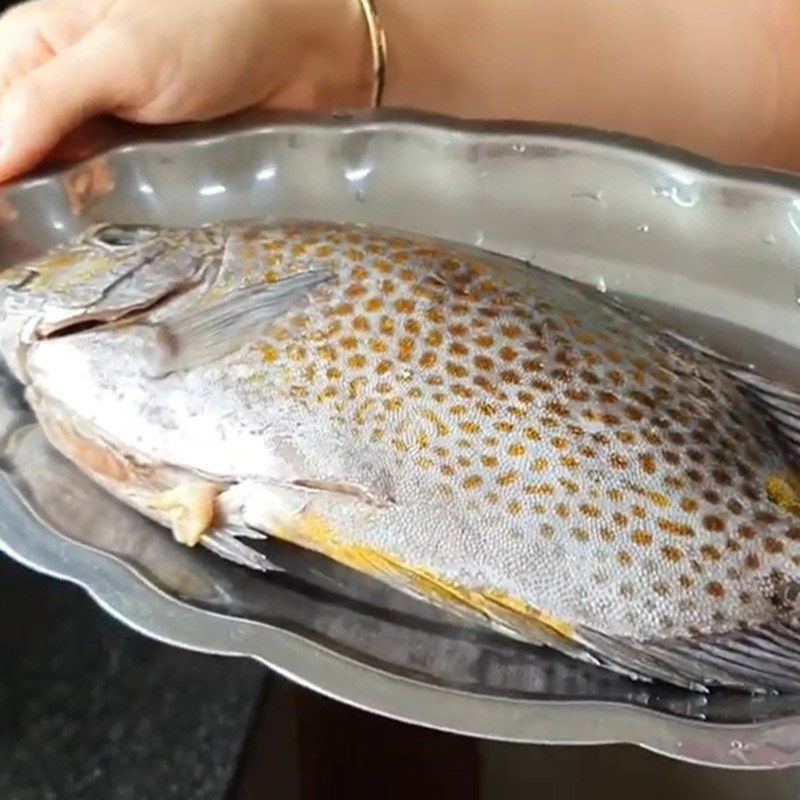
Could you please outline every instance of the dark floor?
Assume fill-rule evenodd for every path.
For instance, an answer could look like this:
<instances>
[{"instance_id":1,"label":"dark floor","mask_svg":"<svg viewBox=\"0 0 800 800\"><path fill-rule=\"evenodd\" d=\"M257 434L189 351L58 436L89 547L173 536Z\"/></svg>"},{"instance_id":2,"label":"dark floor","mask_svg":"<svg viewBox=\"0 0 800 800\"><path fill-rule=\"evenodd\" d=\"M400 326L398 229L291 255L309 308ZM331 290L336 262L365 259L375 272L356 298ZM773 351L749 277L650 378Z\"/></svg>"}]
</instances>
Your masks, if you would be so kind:
<instances>
[{"instance_id":1,"label":"dark floor","mask_svg":"<svg viewBox=\"0 0 800 800\"><path fill-rule=\"evenodd\" d=\"M254 662L191 653L151 641L130 630L99 609L81 589L36 574L0 556L0 797L4 800L150 800L220 800L230 785L252 719L269 684L266 670Z\"/></svg>"}]
</instances>

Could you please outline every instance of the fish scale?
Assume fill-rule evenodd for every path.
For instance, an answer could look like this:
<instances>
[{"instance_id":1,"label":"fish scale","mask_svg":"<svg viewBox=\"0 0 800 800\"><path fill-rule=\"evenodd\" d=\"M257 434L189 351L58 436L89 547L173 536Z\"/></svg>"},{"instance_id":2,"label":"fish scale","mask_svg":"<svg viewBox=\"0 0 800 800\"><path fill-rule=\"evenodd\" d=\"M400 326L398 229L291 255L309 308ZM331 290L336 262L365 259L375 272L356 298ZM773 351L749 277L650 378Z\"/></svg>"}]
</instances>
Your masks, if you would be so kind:
<instances>
[{"instance_id":1,"label":"fish scale","mask_svg":"<svg viewBox=\"0 0 800 800\"><path fill-rule=\"evenodd\" d=\"M793 625L800 545L794 477L778 421L767 418L721 362L670 336L644 317L560 276L482 250L362 226L288 222L221 224L188 231L156 229L151 271L162 253L197 254L185 268L193 277L189 286L156 298L133 320L35 342L25 356L33 404L46 430L56 402L78 438L103 440L104 456L132 475L130 460L146 465L160 491L187 474L222 483L220 501L230 524L290 539L460 613L473 613L504 631L636 674L690 685L719 682L752 687L771 682L777 625ZM270 294L314 273L326 277L256 329L239 326L226 353L155 379L143 368L157 330L178 359L201 346L191 341L209 341L205 326L231 298L269 310ZM744 630L763 643L763 658L735 669L717 652ZM140 510L155 513L143 487L94 475ZM94 231L73 245L76 259L91 260L87 281L102 278ZM148 244L137 241L109 261L110 276L131 265ZM41 308L48 282L33 282L34 306ZM68 439L55 444L80 463ZM800 686L800 668L780 681ZM69 247L58 251L59 266L69 262ZM116 295L110 290L102 301L111 309ZM79 295L100 296L92 285Z\"/></svg>"},{"instance_id":2,"label":"fish scale","mask_svg":"<svg viewBox=\"0 0 800 800\"><path fill-rule=\"evenodd\" d=\"M338 324L307 332L317 345L297 344L305 338L280 325L263 351L269 364L285 358L300 365L290 372L291 391L335 412L337 420L367 442L386 444L387 457L431 490L431 500L463 502L468 510L490 507L522 536L534 534L549 540L570 560L568 574L590 562L582 604L590 611L602 596L591 584L640 604L618 604L624 635L672 635L680 618L691 624L683 629L709 632L721 623L735 621L751 597L726 593L725 584L745 572L760 569L765 556L778 555L799 529L786 513L784 536L763 540L761 557L747 542L748 518L739 522L727 504L767 504L763 490L747 482L753 472L742 463L736 465L741 483L725 470L738 449L731 438L723 449L700 451L727 431L740 435L742 448L755 445L750 461L759 467L763 460L748 431L728 416L718 425L707 413L711 402L728 391L725 383L693 378L693 361L672 353L647 361L649 341L624 318L617 318L610 331L594 337L580 324L611 315L604 308L558 320L546 310L565 305L561 286L542 283L531 296L540 313L520 319L525 305L485 288L486 268L481 264L473 271L447 254L380 239L370 242L382 255L377 272L361 266L370 256L355 247L364 241L357 233L340 242L324 243L313 235L292 232L286 237L266 241L267 252L290 254L272 259L275 275L315 268L319 257L332 259L342 286L321 316ZM425 287L445 285L449 273L459 291L454 297ZM754 422L753 414L740 398L738 414ZM605 575L596 575L596 563L606 562ZM571 286L570 306L582 299ZM607 372L619 373L617 380L606 381ZM707 598L693 597L699 585ZM479 306L465 306L477 294ZM665 437L657 432L669 423ZM552 331L547 342L541 329Z\"/></svg>"}]
</instances>

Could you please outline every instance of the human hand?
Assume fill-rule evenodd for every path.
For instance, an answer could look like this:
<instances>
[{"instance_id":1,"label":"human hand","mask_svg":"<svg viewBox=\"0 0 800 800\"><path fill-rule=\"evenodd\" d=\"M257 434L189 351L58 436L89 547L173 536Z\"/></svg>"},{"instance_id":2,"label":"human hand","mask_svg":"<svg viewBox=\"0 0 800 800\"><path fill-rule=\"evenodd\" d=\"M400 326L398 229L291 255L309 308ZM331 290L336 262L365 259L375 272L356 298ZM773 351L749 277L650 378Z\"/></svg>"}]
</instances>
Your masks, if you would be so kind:
<instances>
[{"instance_id":1,"label":"human hand","mask_svg":"<svg viewBox=\"0 0 800 800\"><path fill-rule=\"evenodd\" d=\"M559 122L620 131L677 145L717 159L800 171L800 151L795 145L800 127L800 83L796 79L800 57L800 5L794 0L633 0L622 3L599 3L591 0L383 0L379 12L390 43L384 104L455 116ZM72 153L86 148L84 121L108 114L142 124L210 119L255 106L320 111L369 105L373 84L369 36L359 3L352 0L30 0L0 18L0 181L6 180L44 160L67 133Z\"/></svg>"},{"instance_id":2,"label":"human hand","mask_svg":"<svg viewBox=\"0 0 800 800\"><path fill-rule=\"evenodd\" d=\"M256 106L317 110L369 103L371 84L369 41L358 3L347 0L135 0L33 0L12 8L0 18L0 182L36 165L65 136L96 115L110 114L132 122L152 124L211 119Z\"/></svg>"}]
</instances>

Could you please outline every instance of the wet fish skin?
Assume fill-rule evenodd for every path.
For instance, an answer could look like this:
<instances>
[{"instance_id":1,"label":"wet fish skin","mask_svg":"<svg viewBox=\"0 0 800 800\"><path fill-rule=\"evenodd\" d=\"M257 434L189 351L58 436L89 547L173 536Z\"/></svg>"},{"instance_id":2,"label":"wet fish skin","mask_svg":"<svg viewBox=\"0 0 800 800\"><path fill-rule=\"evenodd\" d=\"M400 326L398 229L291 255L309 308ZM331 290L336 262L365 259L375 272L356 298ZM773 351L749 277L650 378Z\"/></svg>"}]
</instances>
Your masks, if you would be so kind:
<instances>
[{"instance_id":1,"label":"wet fish skin","mask_svg":"<svg viewBox=\"0 0 800 800\"><path fill-rule=\"evenodd\" d=\"M780 431L720 363L668 337L643 319L615 308L587 288L513 260L445 242L355 226L297 222L251 223L156 231L114 254L135 274L170 275L169 280L143 281L112 304L115 318L130 308L151 308L126 322L58 336L59 319L75 320L75 304L69 317L50 311L67 305L46 286L38 288L37 311L53 319L44 338L29 337L23 361L30 400L52 443L116 495L166 525L175 521L158 503L165 492L204 482L227 529L255 530L294 541L461 614L475 615L503 632L624 671L691 686L800 687L800 663L794 641L800 538L794 480ZM240 327L226 352L203 360L202 337L185 337L176 355L191 349L190 366L155 377L149 367L164 330L179 334L190 318L195 326L235 295L246 320L248 289L262 304L265 285L287 290L316 271L326 277L260 329ZM74 275L94 252L91 235L61 250L54 270L70 268L77 293L82 281ZM7 358L20 358L10 346L31 317L7 314L0 343ZM190 265L159 274L161 264ZM0 290L2 309L13 294ZM21 284L12 296L36 289Z\"/></svg>"}]
</instances>

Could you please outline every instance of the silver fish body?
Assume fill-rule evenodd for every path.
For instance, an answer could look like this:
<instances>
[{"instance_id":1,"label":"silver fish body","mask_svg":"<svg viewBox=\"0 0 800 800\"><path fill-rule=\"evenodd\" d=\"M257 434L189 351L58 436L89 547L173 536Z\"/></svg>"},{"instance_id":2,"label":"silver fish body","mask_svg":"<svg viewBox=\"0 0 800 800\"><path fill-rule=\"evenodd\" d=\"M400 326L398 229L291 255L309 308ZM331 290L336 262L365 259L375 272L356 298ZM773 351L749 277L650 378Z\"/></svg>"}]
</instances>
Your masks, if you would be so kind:
<instances>
[{"instance_id":1,"label":"silver fish body","mask_svg":"<svg viewBox=\"0 0 800 800\"><path fill-rule=\"evenodd\" d=\"M592 290L512 259L448 243L364 227L304 222L241 222L184 230L100 228L11 273L0 291L0 349L27 386L29 400L52 443L112 493L167 526L188 544L215 533L277 535L496 629L629 674L699 688L714 685L800 689L800 634L796 627L800 581L800 503L791 462L797 398L671 338L647 320L612 305Z\"/></svg>"}]
</instances>

